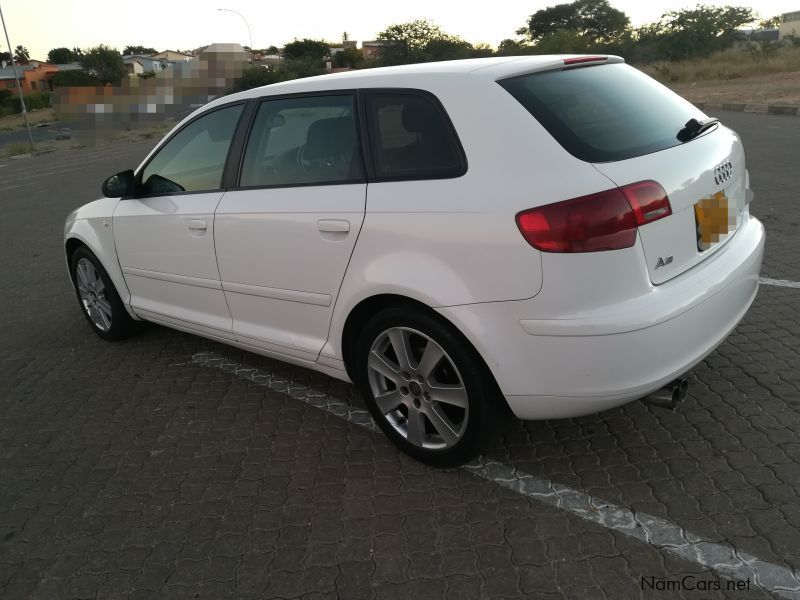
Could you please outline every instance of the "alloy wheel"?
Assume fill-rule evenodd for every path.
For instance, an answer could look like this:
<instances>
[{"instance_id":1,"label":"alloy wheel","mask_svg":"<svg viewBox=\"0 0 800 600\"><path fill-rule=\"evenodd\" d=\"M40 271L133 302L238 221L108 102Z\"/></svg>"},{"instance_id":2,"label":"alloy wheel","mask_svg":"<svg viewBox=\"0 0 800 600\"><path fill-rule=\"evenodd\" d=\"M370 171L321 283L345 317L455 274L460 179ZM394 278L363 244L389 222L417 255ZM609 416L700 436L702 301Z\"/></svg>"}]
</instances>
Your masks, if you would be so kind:
<instances>
[{"instance_id":1,"label":"alloy wheel","mask_svg":"<svg viewBox=\"0 0 800 600\"><path fill-rule=\"evenodd\" d=\"M81 257L76 266L76 282L82 305L93 324L100 330L105 332L110 330L112 322L112 308L106 293L105 285L98 271L90 260Z\"/></svg>"},{"instance_id":2,"label":"alloy wheel","mask_svg":"<svg viewBox=\"0 0 800 600\"><path fill-rule=\"evenodd\" d=\"M389 424L410 443L418 447L428 449L447 449L458 443L466 431L469 414L468 396L463 380L452 359L437 342L422 332L406 327L392 327L379 334L371 346L368 359L368 382L377 408Z\"/></svg>"}]
</instances>

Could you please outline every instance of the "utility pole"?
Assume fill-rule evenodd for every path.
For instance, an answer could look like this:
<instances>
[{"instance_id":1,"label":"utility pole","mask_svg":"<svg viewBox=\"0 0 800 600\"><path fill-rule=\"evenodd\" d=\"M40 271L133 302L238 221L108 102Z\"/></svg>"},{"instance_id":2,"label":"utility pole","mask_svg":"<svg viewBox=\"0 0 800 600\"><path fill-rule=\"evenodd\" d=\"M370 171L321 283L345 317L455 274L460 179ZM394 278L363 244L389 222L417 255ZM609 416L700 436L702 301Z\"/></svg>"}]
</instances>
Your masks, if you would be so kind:
<instances>
[{"instance_id":1,"label":"utility pole","mask_svg":"<svg viewBox=\"0 0 800 600\"><path fill-rule=\"evenodd\" d=\"M30 146L30 150L34 151L34 145L30 125L28 120L27 111L15 59L14 58L13 49L10 42L1 7L0 8L0 21L3 27L7 44L11 58L12 65L16 82L17 89L20 97L21 110L29 138Z\"/></svg>"}]
</instances>

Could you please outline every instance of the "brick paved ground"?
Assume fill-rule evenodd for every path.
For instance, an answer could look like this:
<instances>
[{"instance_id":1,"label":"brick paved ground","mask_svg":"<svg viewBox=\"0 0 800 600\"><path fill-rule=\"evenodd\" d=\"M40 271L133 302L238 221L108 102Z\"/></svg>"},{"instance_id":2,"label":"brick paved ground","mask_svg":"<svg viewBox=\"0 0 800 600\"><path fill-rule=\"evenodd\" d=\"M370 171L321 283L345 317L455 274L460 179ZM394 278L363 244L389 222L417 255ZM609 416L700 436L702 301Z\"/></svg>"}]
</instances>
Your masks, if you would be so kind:
<instances>
[{"instance_id":1,"label":"brick paved ground","mask_svg":"<svg viewBox=\"0 0 800 600\"><path fill-rule=\"evenodd\" d=\"M381 436L277 392L191 361L192 354L209 350L246 365L272 367L295 382L358 404L352 388L327 377L153 325L126 343L107 344L94 336L80 315L61 258L60 236L65 213L94 196L101 177L135 164L149 147L141 143L26 159L0 168L4 250L0 258L0 307L4 316L0 350L0 597L7 598L411 598L765 598L765 592L642 592L640 577L719 579L707 569L459 470L435 471L402 456ZM743 323L718 351L691 372L690 398L674 414L638 403L581 419L512 425L488 455L532 474L674 522L712 542L724 543L778 565L800 570L800 290L764 287ZM756 202L752 209L765 221L769 236L764 276L800 280L796 246L800 209L791 169L798 150L800 119L741 114L721 115L745 136Z\"/></svg>"}]
</instances>

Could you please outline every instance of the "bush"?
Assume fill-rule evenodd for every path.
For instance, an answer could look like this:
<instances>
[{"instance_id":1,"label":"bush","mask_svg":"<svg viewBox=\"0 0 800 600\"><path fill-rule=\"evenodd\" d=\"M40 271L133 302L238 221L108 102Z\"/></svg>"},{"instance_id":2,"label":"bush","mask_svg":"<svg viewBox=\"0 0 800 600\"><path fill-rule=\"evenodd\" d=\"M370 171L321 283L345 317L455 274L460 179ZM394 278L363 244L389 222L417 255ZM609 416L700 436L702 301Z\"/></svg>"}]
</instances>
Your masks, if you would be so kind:
<instances>
[{"instance_id":1,"label":"bush","mask_svg":"<svg viewBox=\"0 0 800 600\"><path fill-rule=\"evenodd\" d=\"M18 95L10 90L0 90L0 116L11 114L17 114L21 112L21 108ZM34 92L23 96L27 110L45 109L51 106L51 92Z\"/></svg>"},{"instance_id":2,"label":"bush","mask_svg":"<svg viewBox=\"0 0 800 600\"><path fill-rule=\"evenodd\" d=\"M232 91L237 92L275 83L280 80L277 71L270 70L261 66L249 67L244 71L239 79L235 81Z\"/></svg>"},{"instance_id":3,"label":"bush","mask_svg":"<svg viewBox=\"0 0 800 600\"><path fill-rule=\"evenodd\" d=\"M101 85L98 79L94 77L85 71L79 70L74 70L72 71L60 71L55 74L53 78L53 83L54 87L68 87L72 86L91 87L96 87Z\"/></svg>"},{"instance_id":4,"label":"bush","mask_svg":"<svg viewBox=\"0 0 800 600\"><path fill-rule=\"evenodd\" d=\"M25 102L28 110L49 108L51 105L51 92L34 92L25 96Z\"/></svg>"}]
</instances>

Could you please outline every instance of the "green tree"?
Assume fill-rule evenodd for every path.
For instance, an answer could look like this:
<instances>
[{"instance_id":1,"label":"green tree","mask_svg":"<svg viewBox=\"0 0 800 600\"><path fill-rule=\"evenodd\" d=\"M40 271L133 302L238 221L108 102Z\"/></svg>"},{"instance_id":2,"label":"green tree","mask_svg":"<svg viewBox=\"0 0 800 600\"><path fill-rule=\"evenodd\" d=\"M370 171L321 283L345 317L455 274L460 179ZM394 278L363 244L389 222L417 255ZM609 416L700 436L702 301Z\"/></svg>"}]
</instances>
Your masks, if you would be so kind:
<instances>
[{"instance_id":1,"label":"green tree","mask_svg":"<svg viewBox=\"0 0 800 600\"><path fill-rule=\"evenodd\" d=\"M281 80L279 72L268 69L262 66L256 66L245 69L239 79L235 81L232 91L236 92L272 84Z\"/></svg>"},{"instance_id":2,"label":"green tree","mask_svg":"<svg viewBox=\"0 0 800 600\"><path fill-rule=\"evenodd\" d=\"M126 71L122 56L117 50L101 44L86 51L80 59L81 66L91 75L98 79L102 85L118 85L126 75Z\"/></svg>"},{"instance_id":3,"label":"green tree","mask_svg":"<svg viewBox=\"0 0 800 600\"><path fill-rule=\"evenodd\" d=\"M326 73L326 71L321 60L312 57L284 60L277 70L279 76L279 80L283 81L319 75Z\"/></svg>"},{"instance_id":4,"label":"green tree","mask_svg":"<svg viewBox=\"0 0 800 600\"><path fill-rule=\"evenodd\" d=\"M668 12L657 22L637 30L637 37L640 43L653 45L663 58L674 60L705 56L733 45L737 29L756 20L756 16L752 8L727 6L722 7L699 5L695 8Z\"/></svg>"},{"instance_id":5,"label":"green tree","mask_svg":"<svg viewBox=\"0 0 800 600\"><path fill-rule=\"evenodd\" d=\"M306 38L301 40L295 40L285 45L283 52L284 57L288 59L312 59L321 61L326 56L330 54L330 45L327 41L308 39Z\"/></svg>"},{"instance_id":6,"label":"green tree","mask_svg":"<svg viewBox=\"0 0 800 600\"><path fill-rule=\"evenodd\" d=\"M471 52L470 53L470 57L475 58L479 58L490 57L494 55L494 51L490 45L486 44L481 43L473 45Z\"/></svg>"},{"instance_id":7,"label":"green tree","mask_svg":"<svg viewBox=\"0 0 800 600\"><path fill-rule=\"evenodd\" d=\"M334 66L342 68L344 67L357 68L363 64L364 60L361 50L356 48L348 47L337 53L333 57Z\"/></svg>"},{"instance_id":8,"label":"green tree","mask_svg":"<svg viewBox=\"0 0 800 600\"><path fill-rule=\"evenodd\" d=\"M381 63L387 65L408 64L436 60L469 56L468 51L466 56L460 56L465 49L469 50L472 46L458 37L447 34L437 25L425 19L419 19L413 21L389 26L376 37L385 43L381 48L380 57Z\"/></svg>"},{"instance_id":9,"label":"green tree","mask_svg":"<svg viewBox=\"0 0 800 600\"><path fill-rule=\"evenodd\" d=\"M30 55L28 49L22 45L18 45L14 51L14 58L17 63L22 64L27 64L29 60Z\"/></svg>"},{"instance_id":10,"label":"green tree","mask_svg":"<svg viewBox=\"0 0 800 600\"><path fill-rule=\"evenodd\" d=\"M777 15L770 18L763 19L758 22L758 26L761 28L777 28L781 24L782 20L782 15Z\"/></svg>"},{"instance_id":11,"label":"green tree","mask_svg":"<svg viewBox=\"0 0 800 600\"><path fill-rule=\"evenodd\" d=\"M123 50L122 55L131 55L135 54L140 55L149 55L156 54L157 50L153 48L140 45L127 45Z\"/></svg>"},{"instance_id":12,"label":"green tree","mask_svg":"<svg viewBox=\"0 0 800 600\"><path fill-rule=\"evenodd\" d=\"M497 55L502 56L509 56L530 54L533 48L524 42L517 40L508 38L501 41L498 46Z\"/></svg>"},{"instance_id":13,"label":"green tree","mask_svg":"<svg viewBox=\"0 0 800 600\"><path fill-rule=\"evenodd\" d=\"M630 25L630 20L626 14L610 6L608 0L576 0L570 3L557 5L542 9L531 15L526 26L518 31L518 34L525 35L532 41L537 42L562 30L574 31L591 43L600 44L613 42L623 35Z\"/></svg>"},{"instance_id":14,"label":"green tree","mask_svg":"<svg viewBox=\"0 0 800 600\"><path fill-rule=\"evenodd\" d=\"M452 37L440 38L430 40L423 48L422 54L424 61L439 61L454 60L470 58L474 49L471 44L461 39Z\"/></svg>"},{"instance_id":15,"label":"green tree","mask_svg":"<svg viewBox=\"0 0 800 600\"><path fill-rule=\"evenodd\" d=\"M70 71L60 71L54 74L52 81L55 88L62 87L78 86L83 87L95 87L101 85L99 80L83 70L72 70Z\"/></svg>"},{"instance_id":16,"label":"green tree","mask_svg":"<svg viewBox=\"0 0 800 600\"><path fill-rule=\"evenodd\" d=\"M591 40L574 30L562 29L554 32L540 39L534 47L537 54L557 54L586 53L591 51L597 45Z\"/></svg>"},{"instance_id":17,"label":"green tree","mask_svg":"<svg viewBox=\"0 0 800 600\"><path fill-rule=\"evenodd\" d=\"M74 62L78 60L79 56L71 49L65 47L53 48L48 52L47 59L49 63L62 64Z\"/></svg>"},{"instance_id":18,"label":"green tree","mask_svg":"<svg viewBox=\"0 0 800 600\"><path fill-rule=\"evenodd\" d=\"M12 62L11 61L11 54L8 52L0 52L0 64L4 61L8 63Z\"/></svg>"}]
</instances>

